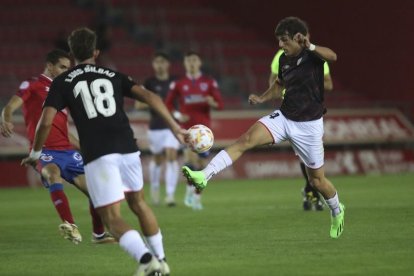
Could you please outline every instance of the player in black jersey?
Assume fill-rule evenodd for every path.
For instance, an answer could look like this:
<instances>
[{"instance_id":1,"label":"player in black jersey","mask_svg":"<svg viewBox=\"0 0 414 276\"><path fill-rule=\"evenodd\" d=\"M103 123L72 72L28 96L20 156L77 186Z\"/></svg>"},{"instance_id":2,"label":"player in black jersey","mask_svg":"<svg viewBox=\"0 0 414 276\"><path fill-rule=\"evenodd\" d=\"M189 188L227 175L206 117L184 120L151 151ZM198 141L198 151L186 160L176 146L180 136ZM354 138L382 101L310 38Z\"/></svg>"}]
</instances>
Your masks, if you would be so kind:
<instances>
[{"instance_id":1,"label":"player in black jersey","mask_svg":"<svg viewBox=\"0 0 414 276\"><path fill-rule=\"evenodd\" d=\"M68 39L69 45L77 65L54 80L44 104L43 112L38 124L32 151L29 156L22 161L23 164L32 165L38 160L43 144L49 133L55 114L59 111L67 107L70 111L79 135L80 145L85 164L85 173L88 189L93 203L101 217L121 246L135 259L140 263L136 275L148 275L155 272L169 273L169 268L166 262L161 233L156 219L152 211L145 202L143 196L143 181L140 154L127 116L123 109L123 97L130 97L146 103L164 118L180 142L184 142L185 130L181 129L172 117L159 96L136 84L125 75L115 71L95 65L95 60L99 53L96 49L96 33L86 28L80 28L72 32ZM120 202L125 198L138 219L151 251L147 247L138 232L130 227L123 219L120 213Z\"/></svg>"},{"instance_id":2,"label":"player in black jersey","mask_svg":"<svg viewBox=\"0 0 414 276\"><path fill-rule=\"evenodd\" d=\"M285 96L280 109L275 111L271 114L262 118L256 123L232 145L218 153L211 161L203 171L193 171L187 167L183 167L183 174L199 189L204 189L211 177L231 165L247 150L258 146L275 143L279 143L285 140L289 141L297 154L306 165L309 177L314 187L322 194L331 210L331 225L330 234L331 238L337 238L342 234L344 223L344 207L339 201L336 189L324 175L324 151L322 138L323 134L323 115L325 111L324 102L323 65L325 61L330 62L336 61L337 56L331 49L310 43L307 37L308 31L307 24L297 17L289 17L280 21L276 28L275 33L279 41L279 46L284 52L280 58L278 77L269 88L261 95L249 95L250 104L258 104L274 99L281 98L283 89L286 89Z\"/></svg>"},{"instance_id":3,"label":"player in black jersey","mask_svg":"<svg viewBox=\"0 0 414 276\"><path fill-rule=\"evenodd\" d=\"M162 165L164 164L164 177L166 193L165 203L171 207L175 206L175 193L179 177L179 167L177 159L177 152L179 148L179 143L162 117L157 114L153 109L149 109L150 114L150 118L148 135L149 147L153 157L149 165L150 193L152 202L157 205L160 201L160 182ZM154 75L144 81L144 87L149 90L157 94L163 99L165 99L170 88L170 83L176 79L169 74L170 63L168 55L163 52L156 52L151 63L154 71ZM149 107L145 104L137 101L135 105L137 109L143 109Z\"/></svg>"}]
</instances>

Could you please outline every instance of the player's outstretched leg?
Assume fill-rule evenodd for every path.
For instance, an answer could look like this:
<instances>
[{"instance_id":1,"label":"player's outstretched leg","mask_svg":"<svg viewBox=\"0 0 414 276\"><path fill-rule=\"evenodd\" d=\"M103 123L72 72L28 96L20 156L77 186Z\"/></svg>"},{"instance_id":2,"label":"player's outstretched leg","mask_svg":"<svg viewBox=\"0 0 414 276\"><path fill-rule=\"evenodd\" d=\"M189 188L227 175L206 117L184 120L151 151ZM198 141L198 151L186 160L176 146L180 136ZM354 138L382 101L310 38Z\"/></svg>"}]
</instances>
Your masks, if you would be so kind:
<instances>
[{"instance_id":1,"label":"player's outstretched leg","mask_svg":"<svg viewBox=\"0 0 414 276\"><path fill-rule=\"evenodd\" d=\"M312 182L316 189L324 196L326 203L329 207L331 211L331 220L330 237L335 239L340 237L344 230L344 225L345 207L339 200L337 192L335 188L332 184L325 176L323 167L317 169L312 169L308 168L308 172Z\"/></svg>"},{"instance_id":2,"label":"player's outstretched leg","mask_svg":"<svg viewBox=\"0 0 414 276\"><path fill-rule=\"evenodd\" d=\"M158 225L157 219L151 209L145 201L144 196L143 189L142 191L126 193L126 199L131 210L134 212L138 219L143 233L153 255L157 258L160 263L160 269L164 275L170 275L170 269L167 263L163 244L161 231Z\"/></svg>"},{"instance_id":3,"label":"player's outstretched leg","mask_svg":"<svg viewBox=\"0 0 414 276\"><path fill-rule=\"evenodd\" d=\"M195 186L199 190L203 191L206 187L208 182L212 177L233 164L245 151L258 146L271 144L273 141L273 137L263 123L258 121L233 144L225 149L220 151L209 163L202 171L194 171L185 165L182 169L183 175L187 178L188 182Z\"/></svg>"}]
</instances>

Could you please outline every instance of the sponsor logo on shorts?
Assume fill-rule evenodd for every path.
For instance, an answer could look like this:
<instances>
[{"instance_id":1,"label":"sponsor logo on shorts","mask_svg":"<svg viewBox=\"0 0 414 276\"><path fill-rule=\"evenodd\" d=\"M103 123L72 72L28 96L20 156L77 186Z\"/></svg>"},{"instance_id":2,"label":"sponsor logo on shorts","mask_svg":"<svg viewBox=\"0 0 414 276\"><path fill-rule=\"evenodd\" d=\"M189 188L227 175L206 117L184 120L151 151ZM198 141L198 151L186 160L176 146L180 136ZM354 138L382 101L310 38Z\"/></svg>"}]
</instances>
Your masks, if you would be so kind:
<instances>
[{"instance_id":1,"label":"sponsor logo on shorts","mask_svg":"<svg viewBox=\"0 0 414 276\"><path fill-rule=\"evenodd\" d=\"M82 161L82 157L80 153L76 152L73 154L73 159L77 161Z\"/></svg>"},{"instance_id":2,"label":"sponsor logo on shorts","mask_svg":"<svg viewBox=\"0 0 414 276\"><path fill-rule=\"evenodd\" d=\"M45 162L49 162L53 160L53 156L51 155L42 154L40 158L41 160Z\"/></svg>"}]
</instances>

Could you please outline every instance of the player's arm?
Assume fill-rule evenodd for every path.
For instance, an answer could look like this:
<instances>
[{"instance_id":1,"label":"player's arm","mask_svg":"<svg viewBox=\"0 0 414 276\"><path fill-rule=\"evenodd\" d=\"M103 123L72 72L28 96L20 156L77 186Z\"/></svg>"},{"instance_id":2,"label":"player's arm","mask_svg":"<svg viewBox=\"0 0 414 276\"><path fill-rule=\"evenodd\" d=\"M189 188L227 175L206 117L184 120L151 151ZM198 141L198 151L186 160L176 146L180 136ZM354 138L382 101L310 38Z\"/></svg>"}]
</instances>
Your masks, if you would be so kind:
<instances>
[{"instance_id":1,"label":"player's arm","mask_svg":"<svg viewBox=\"0 0 414 276\"><path fill-rule=\"evenodd\" d=\"M213 81L211 88L210 95L207 96L206 99L209 106L215 109L219 110L223 109L224 105L221 95L221 93L218 87L218 85L216 81Z\"/></svg>"},{"instance_id":2,"label":"player's arm","mask_svg":"<svg viewBox=\"0 0 414 276\"><path fill-rule=\"evenodd\" d=\"M135 109L140 110L148 109L149 108L147 104L140 101L135 101L135 104L134 105Z\"/></svg>"},{"instance_id":3,"label":"player's arm","mask_svg":"<svg viewBox=\"0 0 414 276\"><path fill-rule=\"evenodd\" d=\"M328 62L334 62L337 60L337 56L335 52L329 48L313 44L310 42L309 38L299 33L297 33L294 37L295 40L304 47L312 51L316 54L322 59Z\"/></svg>"},{"instance_id":4,"label":"player's arm","mask_svg":"<svg viewBox=\"0 0 414 276\"><path fill-rule=\"evenodd\" d=\"M249 103L252 105L258 104L266 102L270 100L277 99L282 97L282 92L284 88L279 78L275 78L277 79L272 83L268 89L259 96L260 95L251 94L248 99Z\"/></svg>"},{"instance_id":5,"label":"player's arm","mask_svg":"<svg viewBox=\"0 0 414 276\"><path fill-rule=\"evenodd\" d=\"M333 89L333 84L332 79L330 74L326 74L325 76L324 74L324 90L327 91L332 91Z\"/></svg>"},{"instance_id":6,"label":"player's arm","mask_svg":"<svg viewBox=\"0 0 414 276\"><path fill-rule=\"evenodd\" d=\"M271 71L269 78L269 87L275 82L277 78L277 74L275 74L272 72Z\"/></svg>"},{"instance_id":7,"label":"player's arm","mask_svg":"<svg viewBox=\"0 0 414 276\"><path fill-rule=\"evenodd\" d=\"M13 113L22 106L23 102L24 102L22 98L18 96L15 95L11 97L11 98L4 108L2 109L1 118L1 122L0 126L1 130L1 134L5 137L9 137L13 134L13 130L14 126L12 122Z\"/></svg>"},{"instance_id":8,"label":"player's arm","mask_svg":"<svg viewBox=\"0 0 414 276\"><path fill-rule=\"evenodd\" d=\"M138 100L145 103L156 112L164 119L176 136L181 143L185 143L186 130L182 129L177 123L172 116L170 112L164 103L160 96L148 90L141 86L135 85L131 88L132 95Z\"/></svg>"},{"instance_id":9,"label":"player's arm","mask_svg":"<svg viewBox=\"0 0 414 276\"><path fill-rule=\"evenodd\" d=\"M57 112L56 108L47 106L48 107L44 107L42 114L37 125L36 131L35 135L32 149L29 156L21 161L21 165L30 165L34 166L39 158L41 153L42 148L48 136L52 126L54 118Z\"/></svg>"},{"instance_id":10,"label":"player's arm","mask_svg":"<svg viewBox=\"0 0 414 276\"><path fill-rule=\"evenodd\" d=\"M184 114L179 111L175 109L175 101L178 96L179 91L178 93L176 82L172 82L170 85L170 89L167 94L165 101L165 104L168 109L172 114L175 119L179 122L183 123L188 121L190 117L186 114Z\"/></svg>"},{"instance_id":11,"label":"player's arm","mask_svg":"<svg viewBox=\"0 0 414 276\"><path fill-rule=\"evenodd\" d=\"M68 135L69 141L71 145L75 147L75 149L79 151L80 149L80 145L79 140L76 136L69 132Z\"/></svg>"}]
</instances>

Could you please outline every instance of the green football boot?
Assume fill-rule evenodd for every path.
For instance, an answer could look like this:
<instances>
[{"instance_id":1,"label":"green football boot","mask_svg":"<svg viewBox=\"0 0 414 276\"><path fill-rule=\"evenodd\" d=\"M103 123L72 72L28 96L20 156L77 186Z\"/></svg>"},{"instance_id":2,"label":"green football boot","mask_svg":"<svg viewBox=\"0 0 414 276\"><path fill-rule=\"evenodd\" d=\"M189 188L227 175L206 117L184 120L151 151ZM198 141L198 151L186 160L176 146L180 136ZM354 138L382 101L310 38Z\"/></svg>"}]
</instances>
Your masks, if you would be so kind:
<instances>
[{"instance_id":1,"label":"green football boot","mask_svg":"<svg viewBox=\"0 0 414 276\"><path fill-rule=\"evenodd\" d=\"M330 237L336 239L341 235L344 229L344 221L345 207L341 202L340 205L341 213L334 217L331 216L331 220Z\"/></svg>"},{"instance_id":2,"label":"green football boot","mask_svg":"<svg viewBox=\"0 0 414 276\"><path fill-rule=\"evenodd\" d=\"M201 171L193 171L189 168L187 166L183 166L182 169L183 174L187 179L187 181L197 189L201 191L207 186L207 181L203 172Z\"/></svg>"}]
</instances>

